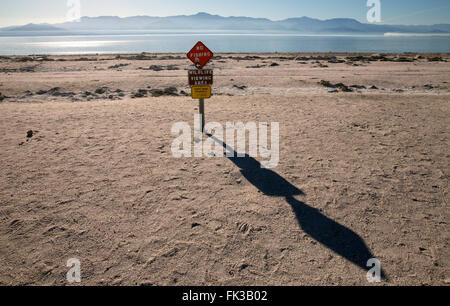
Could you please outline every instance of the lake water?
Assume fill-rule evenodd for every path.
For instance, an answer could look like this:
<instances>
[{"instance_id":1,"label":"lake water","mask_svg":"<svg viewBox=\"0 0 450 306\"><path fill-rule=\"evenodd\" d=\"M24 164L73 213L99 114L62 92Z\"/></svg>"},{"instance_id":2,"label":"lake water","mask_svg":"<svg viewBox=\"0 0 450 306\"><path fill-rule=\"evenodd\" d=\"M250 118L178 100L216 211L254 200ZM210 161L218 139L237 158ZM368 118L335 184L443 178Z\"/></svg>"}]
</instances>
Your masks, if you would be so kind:
<instances>
[{"instance_id":1,"label":"lake water","mask_svg":"<svg viewBox=\"0 0 450 306\"><path fill-rule=\"evenodd\" d=\"M139 53L143 52L156 53L185 53L199 40L203 41L210 49L217 53L226 52L340 52L395 53L412 52L429 53L450 53L450 36L403 36L363 35L359 36L341 35L329 36L290 34L218 33L184 33L162 32L133 32L99 33L68 35L56 35L48 33L34 33L30 32L22 33L0 32L0 55L62 54L82 54Z\"/></svg>"}]
</instances>

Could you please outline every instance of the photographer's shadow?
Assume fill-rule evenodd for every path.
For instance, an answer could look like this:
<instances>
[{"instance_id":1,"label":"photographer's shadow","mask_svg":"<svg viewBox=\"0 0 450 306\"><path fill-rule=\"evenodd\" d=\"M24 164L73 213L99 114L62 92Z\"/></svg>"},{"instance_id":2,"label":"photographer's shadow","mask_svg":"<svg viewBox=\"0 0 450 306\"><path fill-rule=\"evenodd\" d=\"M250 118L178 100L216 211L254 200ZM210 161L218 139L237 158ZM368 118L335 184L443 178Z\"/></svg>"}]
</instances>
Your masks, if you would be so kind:
<instances>
[{"instance_id":1,"label":"photographer's shadow","mask_svg":"<svg viewBox=\"0 0 450 306\"><path fill-rule=\"evenodd\" d=\"M263 169L258 161L246 154L245 157L236 157L236 152L229 146L210 134L206 135L224 147L227 152L233 153L233 157L228 157L240 170L242 174L250 183L267 196L280 197L284 197L291 207L296 216L300 228L312 238L337 254L345 258L366 271L371 269L367 267L368 260L376 257L370 251L361 237L348 228L327 217L316 209L296 199L294 196L304 194L302 191L290 183L274 171L267 169ZM387 279L383 271L382 278Z\"/></svg>"}]
</instances>

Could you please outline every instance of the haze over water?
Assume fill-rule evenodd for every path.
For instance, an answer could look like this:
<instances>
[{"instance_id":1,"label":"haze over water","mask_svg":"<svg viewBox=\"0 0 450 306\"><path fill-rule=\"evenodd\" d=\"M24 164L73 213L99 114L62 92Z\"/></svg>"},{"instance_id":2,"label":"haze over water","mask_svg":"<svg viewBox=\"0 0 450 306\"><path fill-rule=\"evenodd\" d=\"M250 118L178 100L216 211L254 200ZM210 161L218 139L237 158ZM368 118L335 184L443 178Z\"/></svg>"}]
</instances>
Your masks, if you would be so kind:
<instances>
[{"instance_id":1,"label":"haze over water","mask_svg":"<svg viewBox=\"0 0 450 306\"><path fill-rule=\"evenodd\" d=\"M42 32L18 32L12 33L0 32L0 55L60 54L86 54L137 53L145 52L154 53L185 53L199 40L203 41L215 52L249 53L254 52L340 52L395 53L412 52L423 53L450 53L450 36L446 35L425 36L415 35L395 36L373 35L333 35L274 34L236 33L237 32L188 33L161 31L117 31L111 33L97 32L58 35Z\"/></svg>"}]
</instances>

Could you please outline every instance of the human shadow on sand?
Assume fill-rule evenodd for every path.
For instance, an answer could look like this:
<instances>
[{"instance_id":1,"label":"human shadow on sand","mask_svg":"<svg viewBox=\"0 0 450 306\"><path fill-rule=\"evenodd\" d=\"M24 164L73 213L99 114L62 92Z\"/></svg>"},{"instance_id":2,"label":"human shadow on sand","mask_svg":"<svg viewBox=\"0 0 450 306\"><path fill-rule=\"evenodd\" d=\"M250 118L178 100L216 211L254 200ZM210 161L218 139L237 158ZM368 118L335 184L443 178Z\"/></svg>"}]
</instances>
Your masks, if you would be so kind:
<instances>
[{"instance_id":1,"label":"human shadow on sand","mask_svg":"<svg viewBox=\"0 0 450 306\"><path fill-rule=\"evenodd\" d=\"M337 254L345 258L366 271L370 270L373 267L367 267L368 261L375 257L368 248L362 238L348 228L327 217L314 208L296 199L294 196L304 194L302 191L290 183L274 171L267 169L263 169L258 161L246 154L245 157L237 157L236 152L221 140L207 133L206 135L225 148L226 152L232 153L234 157L226 157L231 161L239 168L241 173L250 183L267 196L278 197L284 197L291 207L296 216L300 228L311 237ZM388 280L385 274L382 270L381 275L383 279Z\"/></svg>"}]
</instances>

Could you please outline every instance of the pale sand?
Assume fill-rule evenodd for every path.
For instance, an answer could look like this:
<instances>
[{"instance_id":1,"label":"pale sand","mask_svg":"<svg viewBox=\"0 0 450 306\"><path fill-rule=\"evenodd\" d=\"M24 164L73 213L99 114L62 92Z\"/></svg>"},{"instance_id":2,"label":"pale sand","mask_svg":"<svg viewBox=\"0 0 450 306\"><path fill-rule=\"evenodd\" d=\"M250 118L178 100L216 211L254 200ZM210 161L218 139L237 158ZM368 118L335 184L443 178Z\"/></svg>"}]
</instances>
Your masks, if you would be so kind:
<instances>
[{"instance_id":1,"label":"pale sand","mask_svg":"<svg viewBox=\"0 0 450 306\"><path fill-rule=\"evenodd\" d=\"M176 60L118 60L113 56L99 56L99 61L71 61L82 56L60 57L67 61L13 62L9 57L0 60L0 82L0 91L6 98L0 104L0 285L66 285L66 260L78 257L82 266L82 285L368 285L363 263L369 255L380 259L390 285L443 285L449 283L450 274L448 189L449 185L450 63L421 60L405 63L376 61L356 66L319 61L328 68L316 67L315 61L267 58L298 56L281 54L258 55L263 59L237 61L228 57L250 55L225 55L211 64L215 69L214 97L206 102L206 121L280 122L280 164L273 172L258 170L253 160L242 161L223 158L173 158L170 148L175 136L170 133L173 123L185 121L193 125L193 116L198 109L197 102L185 96L130 98L138 89L175 87L188 93L187 76L188 60L181 55ZM321 80L352 85L377 86L379 90L359 89L351 93L329 93L330 89L317 84ZM108 85L109 91L88 102L82 93ZM180 70L147 71L136 69L152 65L177 65ZM67 96L34 93L60 86L58 93L75 93ZM273 63L281 64L275 67L245 68ZM119 71L107 67L130 63ZM17 69L31 67L37 72L21 72ZM117 89L125 91L123 97L111 93ZM34 136L27 141L27 130L34 130ZM248 86L242 90L232 86Z\"/></svg>"}]
</instances>

